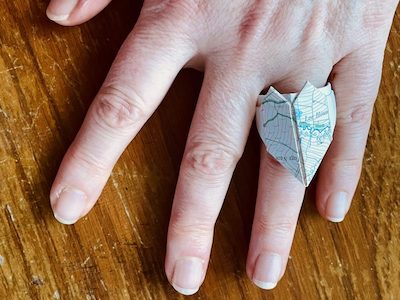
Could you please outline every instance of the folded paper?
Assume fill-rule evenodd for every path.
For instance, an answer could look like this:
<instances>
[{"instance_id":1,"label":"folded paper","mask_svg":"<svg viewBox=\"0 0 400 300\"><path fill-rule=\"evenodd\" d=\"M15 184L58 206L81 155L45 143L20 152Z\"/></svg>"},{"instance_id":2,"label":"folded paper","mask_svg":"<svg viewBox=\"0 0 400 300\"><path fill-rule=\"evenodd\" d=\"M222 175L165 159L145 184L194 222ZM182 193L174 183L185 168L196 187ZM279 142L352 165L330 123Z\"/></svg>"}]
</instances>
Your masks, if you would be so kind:
<instances>
[{"instance_id":1,"label":"folded paper","mask_svg":"<svg viewBox=\"0 0 400 300\"><path fill-rule=\"evenodd\" d=\"M256 122L258 131L269 153L296 177L305 186L309 185L317 170L333 138L333 133L336 121L336 109L335 96L330 84L322 88L317 88L307 81L300 93L281 94L271 86L266 95L260 95L258 99L258 103L256 111Z\"/></svg>"}]
</instances>

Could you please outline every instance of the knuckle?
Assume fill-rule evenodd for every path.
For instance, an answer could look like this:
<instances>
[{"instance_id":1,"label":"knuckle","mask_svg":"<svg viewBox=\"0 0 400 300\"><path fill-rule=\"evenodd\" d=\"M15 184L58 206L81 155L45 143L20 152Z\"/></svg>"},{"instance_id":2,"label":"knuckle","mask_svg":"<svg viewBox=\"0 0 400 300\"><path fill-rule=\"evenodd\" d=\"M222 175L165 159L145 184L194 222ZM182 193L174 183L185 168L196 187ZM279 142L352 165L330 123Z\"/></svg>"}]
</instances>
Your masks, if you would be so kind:
<instances>
[{"instance_id":1,"label":"knuckle","mask_svg":"<svg viewBox=\"0 0 400 300\"><path fill-rule=\"evenodd\" d=\"M293 233L295 225L293 221L283 219L278 221L272 221L267 218L268 217L264 217L256 221L254 230L255 234L267 237L271 237L272 236L284 239L290 239Z\"/></svg>"},{"instance_id":2,"label":"knuckle","mask_svg":"<svg viewBox=\"0 0 400 300\"><path fill-rule=\"evenodd\" d=\"M339 126L346 125L350 125L354 127L354 128L358 128L362 127L369 126L371 120L374 102L373 100L368 102L360 103L354 105L344 113L338 115L337 121Z\"/></svg>"},{"instance_id":3,"label":"knuckle","mask_svg":"<svg viewBox=\"0 0 400 300\"><path fill-rule=\"evenodd\" d=\"M287 177L289 173L289 171L276 159L268 152L266 151L263 145L261 145L264 156L265 154L265 159L262 161L266 162L261 166L266 168L268 172L271 176L280 177Z\"/></svg>"},{"instance_id":4,"label":"knuckle","mask_svg":"<svg viewBox=\"0 0 400 300\"><path fill-rule=\"evenodd\" d=\"M146 3L142 10L142 19L147 22L154 23L154 20L161 20L163 24L169 25L173 25L179 24L185 27L189 24L194 24L194 21L198 19L203 12L206 11L207 1L195 0L184 1L180 0L164 0L160 1L153 1Z\"/></svg>"},{"instance_id":5,"label":"knuckle","mask_svg":"<svg viewBox=\"0 0 400 300\"><path fill-rule=\"evenodd\" d=\"M234 168L237 162L240 158L240 154L236 151L229 147L220 143L198 142L192 142L185 152L183 160L184 168L187 172L196 176L200 175L209 176L225 176L230 170Z\"/></svg>"},{"instance_id":6,"label":"knuckle","mask_svg":"<svg viewBox=\"0 0 400 300\"><path fill-rule=\"evenodd\" d=\"M205 251L209 245L210 240L213 234L214 226L215 222L214 218L209 217L209 218L201 216L192 217L190 218L188 214L179 216L175 213L171 216L171 220L169 228L170 234L179 238L183 238L187 240L191 247L195 248L202 251Z\"/></svg>"},{"instance_id":7,"label":"knuckle","mask_svg":"<svg viewBox=\"0 0 400 300\"><path fill-rule=\"evenodd\" d=\"M183 0L168 0L163 2L166 3L167 8L168 8L173 11L180 15L191 16L197 15L200 12L204 10L207 4L207 1L197 0L181 1Z\"/></svg>"},{"instance_id":8,"label":"knuckle","mask_svg":"<svg viewBox=\"0 0 400 300\"><path fill-rule=\"evenodd\" d=\"M201 221L186 223L188 222L182 222L175 220L175 221L171 223L171 230L176 234L186 236L188 235L193 236L201 236L208 237L213 230L213 223L207 222L201 222Z\"/></svg>"},{"instance_id":9,"label":"knuckle","mask_svg":"<svg viewBox=\"0 0 400 300\"><path fill-rule=\"evenodd\" d=\"M387 27L385 26L390 26L391 22L391 18L389 17L393 12L393 3L395 3L395 1L379 1L378 5L374 4L374 10L367 10L367 11L363 18L363 28L365 28L369 29L374 32L378 28Z\"/></svg>"},{"instance_id":10,"label":"knuckle","mask_svg":"<svg viewBox=\"0 0 400 300\"><path fill-rule=\"evenodd\" d=\"M129 129L140 122L145 118L146 114L144 110L144 104L143 99L131 90L128 91L120 86L111 85L103 88L99 93L95 106L95 111L96 121L101 124L106 126L109 129L115 129L119 130L124 129Z\"/></svg>"},{"instance_id":11,"label":"knuckle","mask_svg":"<svg viewBox=\"0 0 400 300\"><path fill-rule=\"evenodd\" d=\"M212 227L216 220L216 216L214 205L206 205L203 202L201 207L198 207L196 203L190 200L186 200L180 199L179 205L175 205L171 215L171 219L172 223L177 224L191 224L195 223L197 224L210 226ZM202 214L196 214L194 217L191 212L195 213L201 210Z\"/></svg>"},{"instance_id":12,"label":"knuckle","mask_svg":"<svg viewBox=\"0 0 400 300\"><path fill-rule=\"evenodd\" d=\"M339 158L334 158L330 160L330 168L331 172L335 172L343 174L349 174L351 178L357 178L353 176L355 175L353 174L359 174L361 170L362 166L362 160L358 157L343 157Z\"/></svg>"},{"instance_id":13,"label":"knuckle","mask_svg":"<svg viewBox=\"0 0 400 300\"><path fill-rule=\"evenodd\" d=\"M264 1L258 1L254 3L246 5L248 6L244 13L239 25L239 45L249 45L253 46L263 40L271 22L269 18L265 18L266 10L266 6Z\"/></svg>"},{"instance_id":14,"label":"knuckle","mask_svg":"<svg viewBox=\"0 0 400 300\"><path fill-rule=\"evenodd\" d=\"M91 176L98 177L102 177L105 175L103 174L108 174L111 170L111 168L105 165L97 158L94 155L86 153L81 150L77 150L73 145L69 150L70 159L76 163L80 168L84 168Z\"/></svg>"}]
</instances>

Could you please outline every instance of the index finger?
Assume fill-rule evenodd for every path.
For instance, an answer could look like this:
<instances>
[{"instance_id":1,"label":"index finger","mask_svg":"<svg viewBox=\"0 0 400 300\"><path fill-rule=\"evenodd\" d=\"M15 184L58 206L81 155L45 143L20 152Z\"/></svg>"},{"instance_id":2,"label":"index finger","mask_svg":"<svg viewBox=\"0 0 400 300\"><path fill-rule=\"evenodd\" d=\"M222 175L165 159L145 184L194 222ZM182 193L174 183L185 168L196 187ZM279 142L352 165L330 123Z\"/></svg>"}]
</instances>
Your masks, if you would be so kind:
<instances>
[{"instance_id":1,"label":"index finger","mask_svg":"<svg viewBox=\"0 0 400 300\"><path fill-rule=\"evenodd\" d=\"M159 25L150 27L139 24L131 33L120 50L102 87L98 93L87 114L83 124L75 139L65 155L51 189L50 198L55 217L63 224L72 224L89 211L99 196L108 178L115 163L123 151L160 103L179 71L193 55L193 48L189 42L179 34L172 31L167 35L162 36Z\"/></svg>"}]
</instances>

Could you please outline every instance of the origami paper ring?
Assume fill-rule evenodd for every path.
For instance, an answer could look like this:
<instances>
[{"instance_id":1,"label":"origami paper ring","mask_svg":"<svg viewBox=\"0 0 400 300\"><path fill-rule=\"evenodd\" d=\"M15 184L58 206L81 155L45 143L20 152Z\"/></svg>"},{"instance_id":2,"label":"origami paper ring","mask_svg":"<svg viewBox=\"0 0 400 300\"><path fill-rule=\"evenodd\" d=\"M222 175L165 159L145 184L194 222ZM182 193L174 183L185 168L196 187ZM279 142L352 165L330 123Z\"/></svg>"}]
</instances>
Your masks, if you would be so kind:
<instances>
[{"instance_id":1,"label":"origami paper ring","mask_svg":"<svg viewBox=\"0 0 400 300\"><path fill-rule=\"evenodd\" d=\"M316 88L310 82L306 82L303 88L299 93L281 94L271 86L267 93L268 94L259 96L256 111L256 122L258 131L268 152L297 178L305 186L309 185L317 170L333 138L333 133L336 121L336 107L335 96L330 83L322 88Z\"/></svg>"}]
</instances>

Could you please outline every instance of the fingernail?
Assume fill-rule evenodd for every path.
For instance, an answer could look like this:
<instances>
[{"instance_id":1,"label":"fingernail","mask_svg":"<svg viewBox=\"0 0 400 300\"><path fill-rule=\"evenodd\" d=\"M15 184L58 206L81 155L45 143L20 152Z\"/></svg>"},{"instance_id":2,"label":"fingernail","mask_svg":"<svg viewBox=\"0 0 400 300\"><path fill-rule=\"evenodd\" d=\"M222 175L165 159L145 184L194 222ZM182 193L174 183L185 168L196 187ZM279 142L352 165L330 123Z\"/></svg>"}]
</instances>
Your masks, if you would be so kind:
<instances>
[{"instance_id":1,"label":"fingernail","mask_svg":"<svg viewBox=\"0 0 400 300\"><path fill-rule=\"evenodd\" d=\"M255 284L259 287L263 289L272 289L276 286L280 276L282 264L282 260L280 255L273 253L261 253L257 259L253 274L253 278L252 279Z\"/></svg>"},{"instance_id":2,"label":"fingernail","mask_svg":"<svg viewBox=\"0 0 400 300\"><path fill-rule=\"evenodd\" d=\"M348 209L349 203L348 196L346 192L338 192L333 194L328 198L326 206L325 214L327 219L333 222L339 222L343 221Z\"/></svg>"},{"instance_id":3,"label":"fingernail","mask_svg":"<svg viewBox=\"0 0 400 300\"><path fill-rule=\"evenodd\" d=\"M182 294L187 295L191 295L197 292L200 286L203 275L203 260L195 257L187 257L180 259L176 262L172 278L171 283L175 290Z\"/></svg>"},{"instance_id":4,"label":"fingernail","mask_svg":"<svg viewBox=\"0 0 400 300\"><path fill-rule=\"evenodd\" d=\"M54 21L62 21L67 20L69 16L78 2L78 0L52 0L49 5L46 12L49 19L50 19Z\"/></svg>"},{"instance_id":5,"label":"fingernail","mask_svg":"<svg viewBox=\"0 0 400 300\"><path fill-rule=\"evenodd\" d=\"M59 222L67 225L75 223L80 217L87 204L86 199L86 195L82 192L78 190L70 188L65 188L60 194L58 198L55 202L53 206L53 210L54 216Z\"/></svg>"}]
</instances>

